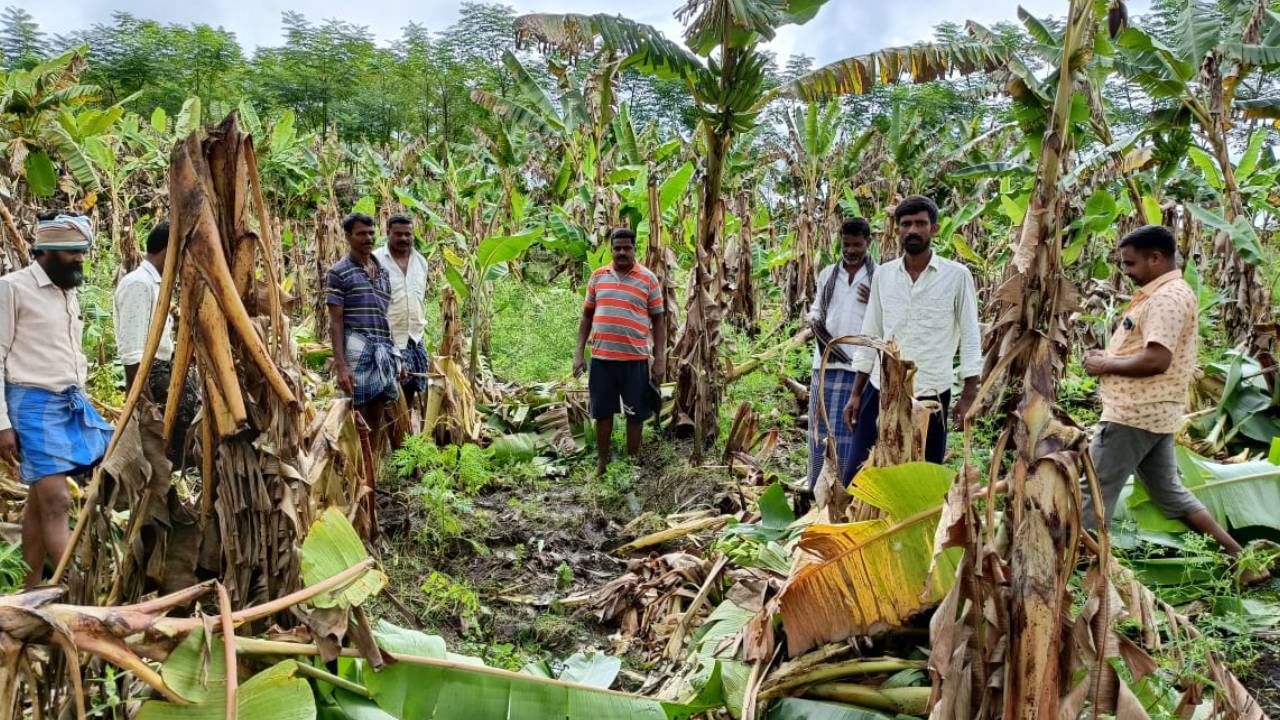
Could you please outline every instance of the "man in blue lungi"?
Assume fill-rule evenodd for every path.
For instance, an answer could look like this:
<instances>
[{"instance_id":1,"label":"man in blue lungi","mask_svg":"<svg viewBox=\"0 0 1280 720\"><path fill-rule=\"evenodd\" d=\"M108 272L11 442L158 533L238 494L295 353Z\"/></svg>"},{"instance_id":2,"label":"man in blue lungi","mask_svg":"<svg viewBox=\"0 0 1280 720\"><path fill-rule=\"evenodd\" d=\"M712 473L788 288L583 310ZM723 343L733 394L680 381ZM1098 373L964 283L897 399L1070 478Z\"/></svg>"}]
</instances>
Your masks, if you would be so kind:
<instances>
[{"instance_id":1,"label":"man in blue lungi","mask_svg":"<svg viewBox=\"0 0 1280 720\"><path fill-rule=\"evenodd\" d=\"M816 343L813 355L809 410L809 462L808 485L812 492L823 466L825 445L829 432L834 442L842 478L852 456L854 430L840 419L853 387L855 374L851 364L854 346L843 344L830 345L835 338L860 333L875 265L867 253L871 231L868 222L861 217L845 220L841 228L841 260L823 269L817 278L817 292L808 317L814 332ZM822 366L823 353L831 345L824 372ZM821 410L819 399L825 399L826 423Z\"/></svg>"},{"instance_id":2,"label":"man in blue lungi","mask_svg":"<svg viewBox=\"0 0 1280 720\"><path fill-rule=\"evenodd\" d=\"M82 215L45 215L38 221L33 244L34 263L0 278L0 459L17 468L19 480L29 488L22 519L23 556L28 568L26 588L40 584L46 558L55 566L68 546L69 476L85 472L101 461L114 429L93 408L85 392L88 364L80 346L83 327L76 288L83 282L83 259L93 240L90 220Z\"/></svg>"},{"instance_id":3,"label":"man in blue lungi","mask_svg":"<svg viewBox=\"0 0 1280 720\"><path fill-rule=\"evenodd\" d=\"M374 256L374 219L362 213L351 213L342 222L350 252L328 271L326 279L326 302L328 309L336 379L340 388L353 398L353 404L371 431L376 445L387 418L386 403L398 400L402 366L401 359L393 341L387 317L391 293L388 272Z\"/></svg>"}]
</instances>

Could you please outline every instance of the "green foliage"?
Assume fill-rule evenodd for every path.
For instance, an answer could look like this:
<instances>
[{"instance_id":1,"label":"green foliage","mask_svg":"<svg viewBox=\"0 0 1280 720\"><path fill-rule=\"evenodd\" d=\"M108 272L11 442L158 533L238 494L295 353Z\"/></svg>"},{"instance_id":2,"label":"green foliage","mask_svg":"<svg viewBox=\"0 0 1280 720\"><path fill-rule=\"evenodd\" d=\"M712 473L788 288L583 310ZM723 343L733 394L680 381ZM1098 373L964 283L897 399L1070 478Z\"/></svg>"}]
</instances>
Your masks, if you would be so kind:
<instances>
[{"instance_id":1,"label":"green foliage","mask_svg":"<svg viewBox=\"0 0 1280 720\"><path fill-rule=\"evenodd\" d=\"M398 476L407 479L416 478L419 482L407 491L420 502L421 522L418 526L422 542L435 553L446 553L452 540L466 539L467 517L474 523L483 522L483 516L475 515L472 498L493 480L487 451L475 445L437 447L428 436L414 436L406 439L404 445L392 455L391 464Z\"/></svg>"},{"instance_id":2,"label":"green foliage","mask_svg":"<svg viewBox=\"0 0 1280 720\"><path fill-rule=\"evenodd\" d=\"M420 588L421 599L426 608L427 616L438 621L449 619L457 620L467 625L474 625L481 610L481 605L478 593L466 583L457 580L443 573L432 570Z\"/></svg>"},{"instance_id":3,"label":"green foliage","mask_svg":"<svg viewBox=\"0 0 1280 720\"><path fill-rule=\"evenodd\" d=\"M20 544L0 543L0 595L7 595L16 593L22 590L26 574L28 569L23 558Z\"/></svg>"},{"instance_id":4,"label":"green foliage","mask_svg":"<svg viewBox=\"0 0 1280 720\"><path fill-rule=\"evenodd\" d=\"M568 376L576 346L577 326L582 314L582 294L560 285L540 286L529 283L502 283L495 290L491 323L492 339L491 363L495 376L523 384Z\"/></svg>"}]
</instances>

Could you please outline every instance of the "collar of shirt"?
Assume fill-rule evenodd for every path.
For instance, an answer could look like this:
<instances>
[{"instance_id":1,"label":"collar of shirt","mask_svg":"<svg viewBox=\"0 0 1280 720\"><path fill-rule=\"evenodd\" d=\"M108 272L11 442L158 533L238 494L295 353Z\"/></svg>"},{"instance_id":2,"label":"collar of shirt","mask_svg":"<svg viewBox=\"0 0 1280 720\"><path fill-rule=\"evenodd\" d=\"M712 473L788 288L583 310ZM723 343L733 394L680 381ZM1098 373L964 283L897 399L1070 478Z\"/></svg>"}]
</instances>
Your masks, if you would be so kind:
<instances>
[{"instance_id":1,"label":"collar of shirt","mask_svg":"<svg viewBox=\"0 0 1280 720\"><path fill-rule=\"evenodd\" d=\"M921 276L926 271L930 271L937 272L941 270L942 259L936 251L931 253L931 257L923 271L922 269ZM895 263L899 272L907 277L908 281L912 280L909 272L906 267L906 255L899 258L900 262Z\"/></svg>"},{"instance_id":2,"label":"collar of shirt","mask_svg":"<svg viewBox=\"0 0 1280 720\"><path fill-rule=\"evenodd\" d=\"M52 280L49 277L40 263L33 261L30 266L32 274L36 280L37 286L42 288L53 284Z\"/></svg>"},{"instance_id":3,"label":"collar of shirt","mask_svg":"<svg viewBox=\"0 0 1280 720\"><path fill-rule=\"evenodd\" d=\"M153 282L158 283L162 282L162 276L160 272L150 260L144 259L140 265Z\"/></svg>"},{"instance_id":4,"label":"collar of shirt","mask_svg":"<svg viewBox=\"0 0 1280 720\"><path fill-rule=\"evenodd\" d=\"M1181 272L1175 269L1164 274L1158 277L1140 288L1135 293L1131 305L1135 305L1150 298L1163 287L1169 283L1182 277Z\"/></svg>"}]
</instances>

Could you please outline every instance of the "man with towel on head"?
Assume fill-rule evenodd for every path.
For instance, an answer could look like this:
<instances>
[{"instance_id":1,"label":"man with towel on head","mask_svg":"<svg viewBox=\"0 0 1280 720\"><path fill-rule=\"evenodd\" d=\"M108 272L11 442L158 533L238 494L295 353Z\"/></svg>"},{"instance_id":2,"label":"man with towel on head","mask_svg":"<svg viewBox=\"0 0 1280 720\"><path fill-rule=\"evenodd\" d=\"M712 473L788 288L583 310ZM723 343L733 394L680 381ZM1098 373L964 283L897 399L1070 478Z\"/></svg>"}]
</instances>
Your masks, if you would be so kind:
<instances>
[{"instance_id":1,"label":"man with towel on head","mask_svg":"<svg viewBox=\"0 0 1280 720\"><path fill-rule=\"evenodd\" d=\"M76 288L83 282L83 259L92 242L91 221L84 216L59 214L40 217L32 246L34 263L0 278L0 459L18 467L20 480L29 487L22 520L23 556L29 569L25 584L29 590L41 582L46 557L56 566L69 541L68 516L70 497L66 478L89 470L102 460L114 428L95 411L85 391L88 366L80 344L83 327Z\"/></svg>"}]
</instances>

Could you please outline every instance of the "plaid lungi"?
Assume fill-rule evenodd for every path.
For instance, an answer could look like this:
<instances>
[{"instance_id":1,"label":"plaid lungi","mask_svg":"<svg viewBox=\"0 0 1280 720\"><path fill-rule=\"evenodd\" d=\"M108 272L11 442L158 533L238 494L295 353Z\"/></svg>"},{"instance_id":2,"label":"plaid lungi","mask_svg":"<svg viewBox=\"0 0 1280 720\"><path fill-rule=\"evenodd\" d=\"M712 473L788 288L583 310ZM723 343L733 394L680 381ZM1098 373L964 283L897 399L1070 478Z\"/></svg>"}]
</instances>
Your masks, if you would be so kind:
<instances>
[{"instance_id":1,"label":"plaid lungi","mask_svg":"<svg viewBox=\"0 0 1280 720\"><path fill-rule=\"evenodd\" d=\"M824 397L827 416L834 429L833 437L842 474L849 464L853 450L854 430L848 426L843 417L844 408L852 394L855 376L854 371L827 368L821 390ZM819 394L819 370L813 370L810 389L809 412L809 461L808 484L811 491L821 473L824 457L824 446L828 432L827 426L820 417Z\"/></svg>"},{"instance_id":2,"label":"plaid lungi","mask_svg":"<svg viewBox=\"0 0 1280 720\"><path fill-rule=\"evenodd\" d=\"M428 359L424 347L421 342L409 338L407 346L400 350L402 359L409 374L403 385L407 393L422 394L427 388Z\"/></svg>"},{"instance_id":3,"label":"plaid lungi","mask_svg":"<svg viewBox=\"0 0 1280 720\"><path fill-rule=\"evenodd\" d=\"M354 391L353 404L358 407L382 398L393 402L399 397L399 376L401 359L390 339L368 337L359 333L350 332L345 335L345 354L354 376Z\"/></svg>"},{"instance_id":4,"label":"plaid lungi","mask_svg":"<svg viewBox=\"0 0 1280 720\"><path fill-rule=\"evenodd\" d=\"M102 460L114 428L98 414L81 388L73 385L58 393L31 386L7 384L5 388L9 417L18 439L21 481L28 486L45 477L66 474L78 474L91 468Z\"/></svg>"}]
</instances>

